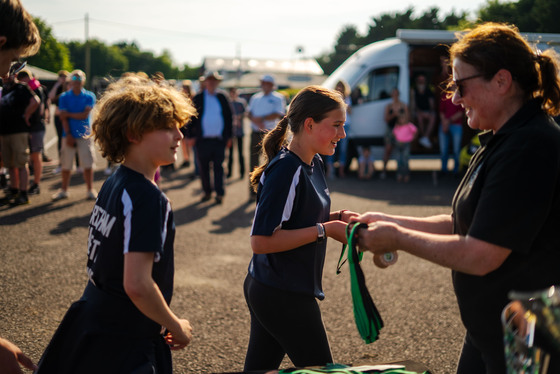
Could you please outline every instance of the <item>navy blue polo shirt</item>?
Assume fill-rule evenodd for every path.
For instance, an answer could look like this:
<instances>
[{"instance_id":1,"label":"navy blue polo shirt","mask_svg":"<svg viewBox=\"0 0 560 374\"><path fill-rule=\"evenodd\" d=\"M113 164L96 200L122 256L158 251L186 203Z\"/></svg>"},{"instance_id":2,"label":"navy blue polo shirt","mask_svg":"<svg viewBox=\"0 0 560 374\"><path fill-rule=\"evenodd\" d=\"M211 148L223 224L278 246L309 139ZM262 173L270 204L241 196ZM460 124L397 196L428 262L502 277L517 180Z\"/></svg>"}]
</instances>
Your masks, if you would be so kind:
<instances>
[{"instance_id":1,"label":"navy blue polo shirt","mask_svg":"<svg viewBox=\"0 0 560 374\"><path fill-rule=\"evenodd\" d=\"M170 304L173 288L174 264L173 246L175 233L175 227L170 202L160 189L141 174L121 165L115 173L109 177L100 190L90 218L89 227L87 271L90 279L97 287L113 295L127 297L123 285L124 254L130 252L155 252L152 276L166 300Z\"/></svg>"},{"instance_id":2,"label":"navy blue polo shirt","mask_svg":"<svg viewBox=\"0 0 560 374\"><path fill-rule=\"evenodd\" d=\"M330 212L330 194L326 183L323 163L319 155L315 155L311 165L306 164L295 154L284 148L269 164L262 176L258 188L256 208L251 235L271 236L277 229L290 230L304 228L328 221ZM322 276L326 250L326 240L319 242L315 241L285 252L266 254L254 254L249 267L249 274L256 280L266 285L288 291L310 295L321 300L325 298L322 288Z\"/></svg>"}]
</instances>

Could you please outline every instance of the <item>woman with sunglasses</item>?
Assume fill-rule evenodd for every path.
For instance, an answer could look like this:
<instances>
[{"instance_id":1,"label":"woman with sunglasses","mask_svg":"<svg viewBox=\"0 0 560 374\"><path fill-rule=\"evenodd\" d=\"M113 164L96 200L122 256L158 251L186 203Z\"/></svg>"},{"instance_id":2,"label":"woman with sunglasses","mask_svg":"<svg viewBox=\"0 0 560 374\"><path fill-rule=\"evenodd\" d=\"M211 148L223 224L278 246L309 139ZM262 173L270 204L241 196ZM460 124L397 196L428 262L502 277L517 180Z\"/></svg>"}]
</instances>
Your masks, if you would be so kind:
<instances>
[{"instance_id":1,"label":"woman with sunglasses","mask_svg":"<svg viewBox=\"0 0 560 374\"><path fill-rule=\"evenodd\" d=\"M370 213L358 217L358 221L370 223L369 228L360 232L359 247L377 254L399 249L451 269L454 287L466 333L456 373L506 373L501 316L502 309L509 303L508 294L511 290L523 291L543 289L560 283L560 182L560 128L550 116L560 113L559 61L552 49L542 52L533 50L514 27L488 22L461 36L450 49L450 58L453 74L449 93L453 102L464 107L470 128L481 130L481 147L475 154L453 200L451 214L421 218ZM548 372L560 373L557 353Z\"/></svg>"}]
</instances>

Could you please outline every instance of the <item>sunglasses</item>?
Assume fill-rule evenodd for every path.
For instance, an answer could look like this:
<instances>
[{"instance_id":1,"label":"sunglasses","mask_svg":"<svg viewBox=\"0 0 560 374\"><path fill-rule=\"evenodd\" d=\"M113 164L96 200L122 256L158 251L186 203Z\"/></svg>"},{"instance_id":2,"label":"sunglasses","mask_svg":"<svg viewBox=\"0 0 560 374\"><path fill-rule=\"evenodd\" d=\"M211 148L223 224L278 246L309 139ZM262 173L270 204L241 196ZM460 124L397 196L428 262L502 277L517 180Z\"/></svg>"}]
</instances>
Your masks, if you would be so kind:
<instances>
[{"instance_id":1,"label":"sunglasses","mask_svg":"<svg viewBox=\"0 0 560 374\"><path fill-rule=\"evenodd\" d=\"M455 92L457 93L459 97L464 97L464 88L463 83L466 81L484 76L486 74L477 74L472 76L471 76L457 80L452 80L449 88L451 92Z\"/></svg>"},{"instance_id":2,"label":"sunglasses","mask_svg":"<svg viewBox=\"0 0 560 374\"><path fill-rule=\"evenodd\" d=\"M71 78L72 81L82 81L81 77L77 75L73 75Z\"/></svg>"},{"instance_id":3,"label":"sunglasses","mask_svg":"<svg viewBox=\"0 0 560 374\"><path fill-rule=\"evenodd\" d=\"M16 61L12 63L9 69L9 74L7 75L11 76L15 75L19 72L24 68L26 67L27 63L26 61Z\"/></svg>"}]
</instances>

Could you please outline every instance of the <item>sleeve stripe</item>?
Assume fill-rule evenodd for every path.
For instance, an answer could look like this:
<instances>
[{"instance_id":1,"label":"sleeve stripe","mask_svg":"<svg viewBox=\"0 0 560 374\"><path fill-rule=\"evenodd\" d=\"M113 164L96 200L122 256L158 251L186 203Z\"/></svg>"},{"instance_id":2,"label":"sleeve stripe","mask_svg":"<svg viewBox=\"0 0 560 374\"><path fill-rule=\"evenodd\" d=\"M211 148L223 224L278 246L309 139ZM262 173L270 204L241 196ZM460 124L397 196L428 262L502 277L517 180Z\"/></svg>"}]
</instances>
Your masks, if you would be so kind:
<instances>
[{"instance_id":1,"label":"sleeve stripe","mask_svg":"<svg viewBox=\"0 0 560 374\"><path fill-rule=\"evenodd\" d=\"M132 202L128 193L125 188L121 197L121 201L123 204L124 226L124 243L123 247L124 249L123 254L129 253L129 247L131 232L131 219L133 207Z\"/></svg>"},{"instance_id":2,"label":"sleeve stripe","mask_svg":"<svg viewBox=\"0 0 560 374\"><path fill-rule=\"evenodd\" d=\"M167 235L167 229L169 217L171 210L171 206L169 200L167 203L163 229L162 230L162 248L165 244L165 243ZM156 252L154 258L154 262L159 262L161 258L161 254L158 250L158 252Z\"/></svg>"},{"instance_id":3,"label":"sleeve stripe","mask_svg":"<svg viewBox=\"0 0 560 374\"><path fill-rule=\"evenodd\" d=\"M282 227L282 223L290 219L296 195L296 189L299 181L302 168L303 167L299 166L293 176L292 179L289 190L283 210L281 219L279 223L275 228L273 233ZM265 173L262 173L260 180L260 184L264 184L265 177ZM257 217L258 212L259 208L259 204L257 204L255 211L254 217ZM253 235L255 220L253 219L251 230L251 235Z\"/></svg>"},{"instance_id":4,"label":"sleeve stripe","mask_svg":"<svg viewBox=\"0 0 560 374\"><path fill-rule=\"evenodd\" d=\"M300 165L294 174L291 184L289 192L285 203L281 221L274 231L278 230L282 227L282 223L290 219L296 195L296 188L299 182L302 167Z\"/></svg>"}]
</instances>

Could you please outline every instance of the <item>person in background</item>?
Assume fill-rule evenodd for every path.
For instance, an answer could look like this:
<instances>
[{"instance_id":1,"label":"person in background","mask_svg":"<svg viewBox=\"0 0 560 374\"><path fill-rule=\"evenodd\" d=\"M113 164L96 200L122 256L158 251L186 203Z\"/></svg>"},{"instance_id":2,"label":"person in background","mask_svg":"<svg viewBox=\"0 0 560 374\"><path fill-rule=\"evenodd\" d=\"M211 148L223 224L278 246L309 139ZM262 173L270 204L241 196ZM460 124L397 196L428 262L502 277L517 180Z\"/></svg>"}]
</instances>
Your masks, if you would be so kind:
<instances>
[{"instance_id":1,"label":"person in background","mask_svg":"<svg viewBox=\"0 0 560 374\"><path fill-rule=\"evenodd\" d=\"M253 255L244 284L244 291L251 318L251 329L244 369L246 372L277 369L286 353L296 367L324 365L333 361L327 336L316 299L323 300L322 275L326 252L327 236L344 243L346 222L357 214L344 210L331 212L329 191L327 186L322 159L319 155L333 155L338 141L346 136L344 129L346 105L339 92L316 86L309 86L300 91L291 102L288 113L273 129L266 134L262 145L265 162L251 173L251 184L258 194L251 236ZM289 141L289 130L293 135Z\"/></svg>"},{"instance_id":2,"label":"person in background","mask_svg":"<svg viewBox=\"0 0 560 374\"><path fill-rule=\"evenodd\" d=\"M345 177L345 169L347 157L348 142L348 138L347 136L338 142L335 155L326 157L327 174L327 178L333 179L335 174L334 169L334 164L335 158L338 158L338 169L337 173L338 177L343 178ZM351 119L351 110L352 104L350 96L351 91L349 85L345 82L347 81L339 80L335 86L335 90L341 93L347 106L346 109L346 116L345 131L348 136L350 129Z\"/></svg>"},{"instance_id":3,"label":"person in background","mask_svg":"<svg viewBox=\"0 0 560 374\"><path fill-rule=\"evenodd\" d=\"M251 124L250 158L249 172L253 172L254 168L259 165L259 161L262 141L267 132L274 128L279 121L286 113L286 100L284 96L274 90L275 82L274 78L270 75L265 75L260 78L261 91L253 95L249 101L248 114ZM252 188L250 190L250 198L255 200L256 196Z\"/></svg>"},{"instance_id":4,"label":"person in background","mask_svg":"<svg viewBox=\"0 0 560 374\"><path fill-rule=\"evenodd\" d=\"M440 123L439 130L439 141L441 160L441 171L442 175L446 175L448 171L449 148L451 147L454 162L453 175L457 176L459 173L459 157L461 149L461 144L463 132L464 111L463 107L452 102L451 98L445 95L443 95L440 101L439 108Z\"/></svg>"},{"instance_id":5,"label":"person in background","mask_svg":"<svg viewBox=\"0 0 560 374\"><path fill-rule=\"evenodd\" d=\"M154 178L157 167L175 161L182 137L180 129L196 112L188 100L172 87L158 85L139 77L126 77L110 85L99 101L92 125L92 135L104 156L121 165L105 182L95 203L90 220L87 257L87 272L89 280L81 299L71 306L41 358L36 373L148 373L169 374L173 372L171 350L184 349L192 340L192 328L188 320L179 318L169 307L173 294L175 225L170 202L163 192L156 186Z\"/></svg>"},{"instance_id":6,"label":"person in background","mask_svg":"<svg viewBox=\"0 0 560 374\"><path fill-rule=\"evenodd\" d=\"M434 94L428 84L425 75L421 74L416 77L414 86L411 92L411 111L413 116L415 116L419 130L419 143L426 148L431 148L432 144L430 138L435 127L436 113L435 99Z\"/></svg>"},{"instance_id":7,"label":"person in background","mask_svg":"<svg viewBox=\"0 0 560 374\"><path fill-rule=\"evenodd\" d=\"M40 33L31 16L23 7L19 0L0 0L0 77L4 78L8 76L17 74L17 69L22 66L15 64L19 59L36 54L40 48L41 40ZM31 370L36 368L35 364L26 356L22 352L16 345L5 339L0 338L0 366L3 370L4 374L18 374L22 373L20 364ZM0 157L2 151L0 146Z\"/></svg>"},{"instance_id":8,"label":"person in background","mask_svg":"<svg viewBox=\"0 0 560 374\"><path fill-rule=\"evenodd\" d=\"M183 158L183 162L181 165L182 168L188 168L191 163L191 158L192 148L189 143L186 137L186 127L188 124L182 127L181 131L184 137L182 141L181 146ZM191 101L194 95L191 80L182 80L181 93Z\"/></svg>"},{"instance_id":9,"label":"person in background","mask_svg":"<svg viewBox=\"0 0 560 374\"><path fill-rule=\"evenodd\" d=\"M227 178L231 178L233 169L233 160L234 148L237 148L238 152L238 159L240 179L243 179L245 174L245 159L243 149L244 130L243 128L245 115L247 106L247 102L243 98L239 97L238 89L235 87L229 88L229 96L232 104L233 112L233 135L232 139L235 144L229 149L228 162L228 169Z\"/></svg>"},{"instance_id":10,"label":"person in background","mask_svg":"<svg viewBox=\"0 0 560 374\"><path fill-rule=\"evenodd\" d=\"M28 187L29 171L28 167L29 159L29 134L32 115L40 107L40 100L27 84L18 81L14 73L2 79L3 83L2 97L0 99L0 133L2 137L1 147L4 165L8 168L10 177L10 186L4 198L0 199L0 205L8 204L13 206L29 204Z\"/></svg>"},{"instance_id":11,"label":"person in background","mask_svg":"<svg viewBox=\"0 0 560 374\"><path fill-rule=\"evenodd\" d=\"M195 148L203 194L201 202L205 202L211 199L212 190L216 192L215 203L221 204L225 195L223 163L225 159L225 149L231 147L232 126L233 118L230 101L225 93L217 87L223 78L215 72L208 72L205 77L205 89L193 98L193 103L198 113L198 117L193 117L191 123L187 128L188 137L195 140ZM213 171L213 185L211 184L210 171L211 164Z\"/></svg>"},{"instance_id":12,"label":"person in background","mask_svg":"<svg viewBox=\"0 0 560 374\"><path fill-rule=\"evenodd\" d=\"M50 117L48 99L44 88L28 69L24 69L17 74L17 80L28 85L38 97L40 101L40 105L33 113L30 118L29 138L31 162L33 173L33 180L28 189L28 194L40 194L40 182L42 177L43 167L43 159L42 155L44 147L44 138L46 129L45 124Z\"/></svg>"},{"instance_id":13,"label":"person in background","mask_svg":"<svg viewBox=\"0 0 560 374\"><path fill-rule=\"evenodd\" d=\"M86 76L84 72L80 70L74 70L70 75L70 90L62 94L59 99L58 113L62 121L64 132L64 139L61 150L62 160L61 159L62 169L61 173L62 179L61 189L51 197L55 201L68 198L68 189L70 182L70 175L74 158L77 152L79 154L80 164L83 168L83 175L86 187L86 198L89 200L95 200L97 196L96 192L93 188L93 176L94 152L93 143L89 136L91 131L90 118L90 113L95 103L96 99L94 94L84 88Z\"/></svg>"},{"instance_id":14,"label":"person in background","mask_svg":"<svg viewBox=\"0 0 560 374\"><path fill-rule=\"evenodd\" d=\"M152 81L159 85L168 85L168 83L165 78L164 74L160 71L156 71L151 77Z\"/></svg>"},{"instance_id":15,"label":"person in background","mask_svg":"<svg viewBox=\"0 0 560 374\"><path fill-rule=\"evenodd\" d=\"M380 179L386 179L387 165L396 142L393 131L395 125L399 116L404 115L407 121L410 119L408 107L405 103L400 100L400 91L395 87L391 92L392 101L385 107L384 114L384 119L387 125L386 132L384 138L383 170L380 175Z\"/></svg>"},{"instance_id":16,"label":"person in background","mask_svg":"<svg viewBox=\"0 0 560 374\"><path fill-rule=\"evenodd\" d=\"M351 92L350 97L351 101L351 105L354 106L362 105L364 101L364 97L361 90L359 86L356 86Z\"/></svg>"},{"instance_id":17,"label":"person in background","mask_svg":"<svg viewBox=\"0 0 560 374\"><path fill-rule=\"evenodd\" d=\"M69 82L68 78L70 74L67 70L60 70L58 73L58 78L57 80L49 92L49 99L58 109L58 102L60 95L68 90L68 84ZM57 147L59 158L59 165L55 172L56 173L61 172L61 164L60 166L62 144L63 138L63 129L62 122L58 114L59 110L55 110L54 118L54 122L56 130L58 142Z\"/></svg>"},{"instance_id":18,"label":"person in background","mask_svg":"<svg viewBox=\"0 0 560 374\"><path fill-rule=\"evenodd\" d=\"M369 180L373 178L375 171L374 161L375 161L374 155L374 151L373 146L367 145L357 145L358 157L358 179L363 180Z\"/></svg>"},{"instance_id":19,"label":"person in background","mask_svg":"<svg viewBox=\"0 0 560 374\"><path fill-rule=\"evenodd\" d=\"M459 40L450 47L450 59L454 74L449 89L453 103L465 107L468 127L484 131L479 135L481 146L474 155L453 199L451 214L426 217L398 216L375 212L363 214L356 220L369 224L367 230L359 230L359 248L377 255L396 250L404 251L452 270L452 280L466 334L457 369L458 374L486 373L493 374L506 372L501 312L510 301L507 294L511 291L536 291L560 284L560 230L560 128L551 116L560 114L560 64L557 54L551 49L544 51L534 50L513 26L486 22L467 33L457 35ZM560 364L557 356L552 358L548 373L560 373Z\"/></svg>"},{"instance_id":20,"label":"person in background","mask_svg":"<svg viewBox=\"0 0 560 374\"><path fill-rule=\"evenodd\" d=\"M409 166L410 150L410 145L415 137L418 130L416 126L407 120L407 114L400 114L397 118L397 120L392 131L395 141L395 148L397 155L397 182L403 182L408 183L410 179L410 170Z\"/></svg>"}]
</instances>

